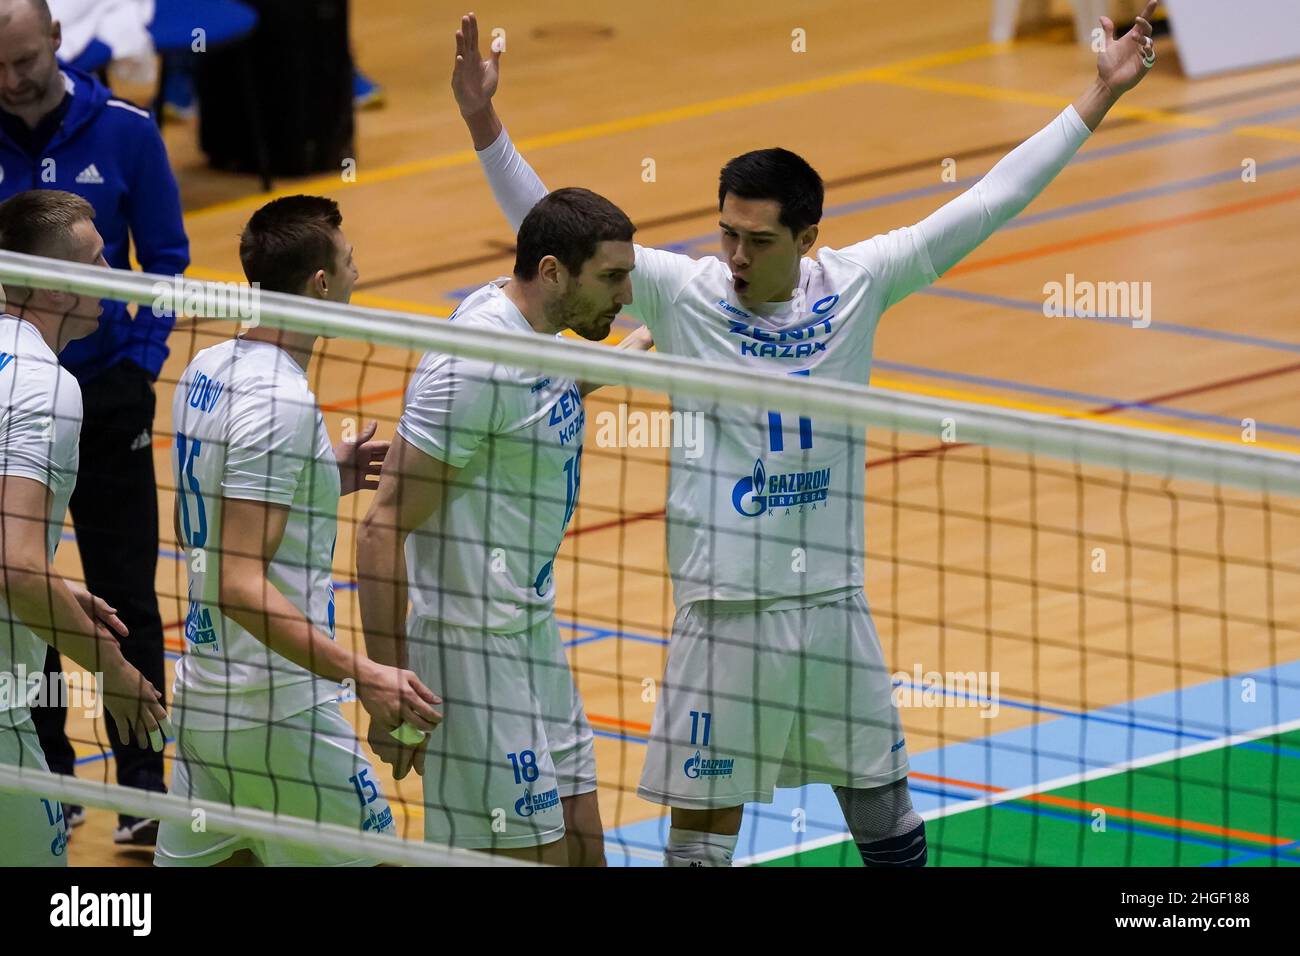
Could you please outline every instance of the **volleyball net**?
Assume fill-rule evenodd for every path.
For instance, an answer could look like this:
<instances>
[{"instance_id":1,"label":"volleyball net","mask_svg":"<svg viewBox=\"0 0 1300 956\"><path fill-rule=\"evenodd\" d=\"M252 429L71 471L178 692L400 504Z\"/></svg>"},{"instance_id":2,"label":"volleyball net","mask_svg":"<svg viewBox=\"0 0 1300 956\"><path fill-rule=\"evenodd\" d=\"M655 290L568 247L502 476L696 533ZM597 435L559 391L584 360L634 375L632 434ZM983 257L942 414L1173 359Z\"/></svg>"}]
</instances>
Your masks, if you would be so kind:
<instances>
[{"instance_id":1,"label":"volleyball net","mask_svg":"<svg viewBox=\"0 0 1300 956\"><path fill-rule=\"evenodd\" d=\"M198 451L171 413L177 387L196 415L217 404L227 383L180 374L196 354L255 326L322 336L305 375L332 441L357 436L373 418L379 439L393 439L423 354L438 354L482 396L478 413L403 434L458 466L437 484L403 483L404 496L435 496L403 551L405 587L423 624L407 628L406 663L443 699L444 723L428 737L425 776L395 781L366 745L370 723L352 684L331 688L354 733L392 812L393 841L325 820L331 799L356 801L365 826L369 779L321 780L303 755L275 757L279 711L262 732L264 762L234 766L192 750L186 761L228 784L229 800L142 793L115 785L103 719L68 721L81 762L75 780L0 764L0 790L193 824L197 812L217 832L399 863L485 863L485 857L423 840L431 814L450 830L519 837L565 796L569 771L523 746L494 750L493 724L590 729L606 851L612 864L648 862L660 852L668 825L639 789L726 793L743 775L784 784L833 778L877 735L905 739L913 804L929 821L931 865L1300 863L1300 456L1249 431L1236 439L1175 433L1134 416L1122 424L782 375L535 334L488 331L427 317L0 253L0 281L154 306L166 287L181 315L160 381L154 439L162 530L157 588L169 660L191 655L197 679L234 674L290 701L302 692L300 670L266 651L228 658L224 606L195 599L197 547L209 573L231 555L249 558L249 542L225 540L209 555L197 535L220 527L219 492L195 465L217 452L235 472L231 449ZM855 854L828 788L779 789L775 803L750 806L736 856L751 862L852 863ZM318 595L297 608L359 656L365 649L360 605L389 583L357 554L372 496L343 496ZM309 515L300 560L321 549L330 495L317 442L262 446L242 458L243 480ZM851 610L838 625L810 609L854 599L826 594L827 579L862 586L884 660L864 659ZM233 682L203 697L187 727L228 734L254 732ZM707 667L670 680L675 630L707 649ZM573 725L557 690L571 674L585 704L585 724ZM642 777L653 734L674 729L667 763ZM694 604L699 597L745 602L751 620L787 623L737 631L734 605ZM477 756L444 742L458 723L489 742ZM70 539L54 563L70 580L81 578ZM551 603L563 674L543 647ZM534 406L544 427L518 427L512 411ZM743 472L735 469L734 441L755 449ZM690 723L655 718L676 699ZM234 779L265 776L245 802ZM514 799L502 800L496 780L513 773ZM304 787L321 791L315 803L285 796ZM781 644L805 627L819 636ZM310 683L313 707L327 680ZM308 397L298 418L315 419Z\"/></svg>"}]
</instances>

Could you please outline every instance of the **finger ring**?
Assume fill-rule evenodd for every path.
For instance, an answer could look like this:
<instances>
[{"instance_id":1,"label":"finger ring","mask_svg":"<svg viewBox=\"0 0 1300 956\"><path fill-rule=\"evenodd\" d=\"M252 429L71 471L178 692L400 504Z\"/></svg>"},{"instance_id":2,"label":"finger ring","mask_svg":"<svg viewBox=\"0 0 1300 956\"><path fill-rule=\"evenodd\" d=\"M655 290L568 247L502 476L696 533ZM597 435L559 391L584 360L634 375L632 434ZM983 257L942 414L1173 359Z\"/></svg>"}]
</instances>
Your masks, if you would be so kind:
<instances>
[{"instance_id":1,"label":"finger ring","mask_svg":"<svg viewBox=\"0 0 1300 956\"><path fill-rule=\"evenodd\" d=\"M1148 69L1154 66L1156 59L1155 50L1152 48L1142 52L1142 64Z\"/></svg>"}]
</instances>

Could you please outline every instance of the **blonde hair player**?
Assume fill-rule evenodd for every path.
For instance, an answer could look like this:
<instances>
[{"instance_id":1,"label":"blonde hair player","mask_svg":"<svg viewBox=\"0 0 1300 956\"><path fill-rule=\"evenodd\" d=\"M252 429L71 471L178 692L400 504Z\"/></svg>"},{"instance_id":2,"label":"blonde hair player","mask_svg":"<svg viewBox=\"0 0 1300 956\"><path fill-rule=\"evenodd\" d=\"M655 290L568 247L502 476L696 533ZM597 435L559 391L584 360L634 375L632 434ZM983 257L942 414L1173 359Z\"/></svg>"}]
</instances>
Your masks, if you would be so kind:
<instances>
[{"instance_id":1,"label":"blonde hair player","mask_svg":"<svg viewBox=\"0 0 1300 956\"><path fill-rule=\"evenodd\" d=\"M703 467L673 448L667 511L669 560L678 610L638 794L672 809L665 861L668 866L730 866L746 801L771 802L774 788L823 783L833 786L865 865L922 866L927 857L924 823L912 806L907 787L908 757L885 662L864 594L864 445L860 429L832 428L774 409L719 408L677 399L675 408L705 413L704 447L714 450ZM811 258L822 213L823 181L804 159L785 149L763 149L733 158L721 171L718 196L723 257L690 257L637 246L632 312L645 322L658 350L781 374L868 384L874 331L883 311L933 282L1029 204L1058 174L1121 95L1136 85L1154 62L1150 1L1130 32L1117 39L1110 19L1101 20L1107 39L1093 84L1054 120L1001 160L980 182L919 223ZM499 79L500 50L481 60L476 19L470 14L458 34L453 90L498 203L515 226L547 190L510 142L491 104ZM792 570L793 547L806 557L802 572Z\"/></svg>"},{"instance_id":2,"label":"blonde hair player","mask_svg":"<svg viewBox=\"0 0 1300 956\"><path fill-rule=\"evenodd\" d=\"M83 398L77 380L59 365L58 353L69 343L96 330L101 306L96 298L56 290L15 288L12 314L0 314L0 554L4 571L0 611L0 763L25 769L48 771L29 712L31 678L43 676L47 644L101 678L100 692L122 738L161 753L171 728L157 691L123 656L114 635L127 633L115 610L77 584L68 581L51 567L76 479ZM94 209L82 198L56 189L18 193L0 204L0 250L107 267L104 244L93 223ZM0 866L66 866L67 826L58 800L0 791Z\"/></svg>"}]
</instances>

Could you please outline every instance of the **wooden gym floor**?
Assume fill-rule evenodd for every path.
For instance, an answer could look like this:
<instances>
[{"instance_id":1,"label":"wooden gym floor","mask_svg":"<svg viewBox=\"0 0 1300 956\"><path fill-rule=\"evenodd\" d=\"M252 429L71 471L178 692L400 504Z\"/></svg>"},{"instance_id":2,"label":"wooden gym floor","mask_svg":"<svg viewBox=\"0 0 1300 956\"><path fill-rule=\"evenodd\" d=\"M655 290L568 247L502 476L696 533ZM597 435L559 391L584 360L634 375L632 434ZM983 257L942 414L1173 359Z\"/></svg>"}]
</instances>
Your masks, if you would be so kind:
<instances>
[{"instance_id":1,"label":"wooden gym floor","mask_svg":"<svg viewBox=\"0 0 1300 956\"><path fill-rule=\"evenodd\" d=\"M1300 192L1300 63L1194 82L1182 78L1171 39L1160 37L1158 67L1108 119L1062 176L1020 218L928 290L890 311L877 334L873 383L929 395L1100 417L1133 425L1240 441L1242 418L1258 422L1259 443L1300 449L1295 221ZM503 26L509 43L498 107L513 137L549 186L584 185L612 198L631 214L646 245L680 244L694 255L716 252L715 182L720 163L744 150L781 144L805 155L829 183L821 243L834 248L921 218L960 188L943 177L949 159L960 181L974 180L1077 95L1094 75L1093 55L1074 46L1065 20L999 46L986 42L988 3L936 0L921 17L908 4L754 1L743 8L668 0L659 4L507 3L480 10L484 31ZM868 476L868 590L892 669L999 670L1004 693L1079 711L1110 705L1300 658L1300 575L1300 523L1293 500L1271 511L1272 593L1260 565L1264 520L1253 507L1223 509L1182 485L1178 517L1161 494L1140 494L1128 505L1129 535L1148 549L1111 549L1109 574L1089 579L1088 626L1078 628L1077 549L1121 534L1117 493L1089 488L1087 525L1075 534L1041 535L1034 569L1028 539L1003 528L991 552L978 521L945 525L944 575L936 573L936 466L929 462L886 465ZM338 199L362 276L354 302L446 316L463 291L510 270L512 239L482 180L448 87L459 8L406 0L365 0L353 6L356 59L387 92L384 109L358 114L357 182L331 175L278 184L280 191L325 193ZM644 681L660 679L673 609L664 562L665 452L596 449L590 431L580 505L556 572L572 662L596 729L602 815L607 828L632 826L661 812L634 795L651 714ZM237 234L264 199L253 179L207 171L191 124L169 124L166 138L180 180L197 278L238 279ZM378 418L390 437L413 356L336 339L319 347L311 376L334 435L345 418ZM945 464L943 507L1075 529L1076 480L1042 477L1031 516L1028 484L1001 468L985 505L986 468L975 455ZM1042 315L1044 283L1078 280L1151 282L1152 327ZM1045 719L1043 708L1005 708L991 721L970 710L916 709L903 712L913 757L959 740L1012 731ZM154 445L160 485L170 485L171 386L192 354L231 330L181 323L161 383ZM152 854L112 846L113 814L93 808L69 850L74 865L147 863ZM183 572L165 519L158 584L170 652L181 651ZM113 779L102 727L72 719L85 778ZM360 494L342 504L335 578L354 579L352 527L369 502ZM412 779L387 789L406 835L420 836L419 789ZM1185 596L1223 594L1221 614L1171 613L1173 587ZM1136 650L1124 627L1124 583L1156 606L1140 616ZM357 638L354 591L339 590L339 640ZM990 575L1061 584L1043 600L1030 585L1000 584L990 606L985 586ZM873 432L870 458L927 443ZM1169 560L1171 524L1178 548L1230 554L1230 560ZM630 396L610 388L589 401L588 422ZM984 640L986 609L1007 636ZM75 574L76 549L65 544L59 566ZM807 53L791 51L793 30L805 30ZM655 181L642 181L643 160L654 159ZM630 400L648 408L662 397L636 393ZM161 515L171 515L171 490L160 494ZM1226 495L1250 507L1259 497Z\"/></svg>"}]
</instances>

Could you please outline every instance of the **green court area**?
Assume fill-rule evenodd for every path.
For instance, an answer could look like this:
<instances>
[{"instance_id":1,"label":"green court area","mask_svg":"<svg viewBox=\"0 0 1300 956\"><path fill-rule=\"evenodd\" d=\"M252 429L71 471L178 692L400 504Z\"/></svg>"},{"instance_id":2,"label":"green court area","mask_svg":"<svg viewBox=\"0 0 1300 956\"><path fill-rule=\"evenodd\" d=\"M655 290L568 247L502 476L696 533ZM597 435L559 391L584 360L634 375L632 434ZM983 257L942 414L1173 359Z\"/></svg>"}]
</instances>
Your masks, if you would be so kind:
<instances>
[{"instance_id":1,"label":"green court area","mask_svg":"<svg viewBox=\"0 0 1300 956\"><path fill-rule=\"evenodd\" d=\"M927 821L930 866L1300 866L1300 731L1294 731L1121 772L1062 788ZM862 866L855 847L847 841L765 861L763 866Z\"/></svg>"}]
</instances>

